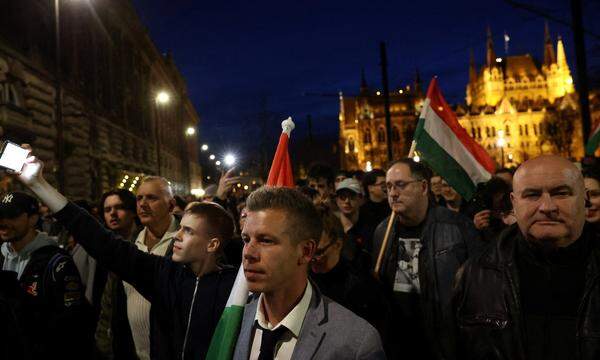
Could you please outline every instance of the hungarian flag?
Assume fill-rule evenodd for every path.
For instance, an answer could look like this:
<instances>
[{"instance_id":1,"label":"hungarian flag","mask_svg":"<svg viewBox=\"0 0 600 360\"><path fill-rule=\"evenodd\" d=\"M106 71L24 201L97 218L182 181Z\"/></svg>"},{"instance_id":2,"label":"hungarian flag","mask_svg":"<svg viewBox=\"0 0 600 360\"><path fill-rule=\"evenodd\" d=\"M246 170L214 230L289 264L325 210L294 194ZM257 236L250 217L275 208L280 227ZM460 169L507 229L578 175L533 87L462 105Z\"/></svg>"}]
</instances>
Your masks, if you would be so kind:
<instances>
[{"instance_id":1,"label":"hungarian flag","mask_svg":"<svg viewBox=\"0 0 600 360\"><path fill-rule=\"evenodd\" d=\"M283 130L279 140L279 142L272 164L267 181L267 185L281 187L294 187L293 173L290 159L288 149L289 136L295 126L290 117L282 122L282 126Z\"/></svg>"},{"instance_id":2,"label":"hungarian flag","mask_svg":"<svg viewBox=\"0 0 600 360\"><path fill-rule=\"evenodd\" d=\"M230 360L233 355L243 316L244 309L249 293L247 284L242 264L238 271L233 287L210 344L206 359L209 360ZM294 185L292 169L288 151L289 136L295 126L290 117L282 122L283 131L274 157L266 185L282 187L293 187Z\"/></svg>"},{"instance_id":3,"label":"hungarian flag","mask_svg":"<svg viewBox=\"0 0 600 360\"><path fill-rule=\"evenodd\" d=\"M585 148L586 155L592 156L600 145L600 121L589 138Z\"/></svg>"},{"instance_id":4,"label":"hungarian flag","mask_svg":"<svg viewBox=\"0 0 600 360\"><path fill-rule=\"evenodd\" d=\"M460 125L454 113L449 106L442 95L435 77L431 81L423 106L415 134L416 149L421 159L426 163L451 186L468 202L473 196L478 183L488 181L491 177L495 170L495 165L493 160L487 153L483 147L476 143Z\"/></svg>"}]
</instances>

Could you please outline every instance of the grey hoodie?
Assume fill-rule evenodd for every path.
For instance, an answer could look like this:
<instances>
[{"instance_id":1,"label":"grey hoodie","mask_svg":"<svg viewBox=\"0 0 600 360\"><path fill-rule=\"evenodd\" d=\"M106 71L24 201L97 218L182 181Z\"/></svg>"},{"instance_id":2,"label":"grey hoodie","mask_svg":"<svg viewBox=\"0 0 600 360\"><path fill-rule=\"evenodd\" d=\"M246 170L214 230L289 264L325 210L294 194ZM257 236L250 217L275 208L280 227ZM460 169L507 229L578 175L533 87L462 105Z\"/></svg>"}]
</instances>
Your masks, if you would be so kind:
<instances>
[{"instance_id":1,"label":"grey hoodie","mask_svg":"<svg viewBox=\"0 0 600 360\"><path fill-rule=\"evenodd\" d=\"M38 232L37 236L19 252L13 250L9 243L6 242L2 244L0 250L4 258L4 261L2 265L2 270L13 271L17 273L17 277L19 280L30 259L32 253L38 249L45 246L52 245L58 247L56 238L49 236L43 232Z\"/></svg>"}]
</instances>

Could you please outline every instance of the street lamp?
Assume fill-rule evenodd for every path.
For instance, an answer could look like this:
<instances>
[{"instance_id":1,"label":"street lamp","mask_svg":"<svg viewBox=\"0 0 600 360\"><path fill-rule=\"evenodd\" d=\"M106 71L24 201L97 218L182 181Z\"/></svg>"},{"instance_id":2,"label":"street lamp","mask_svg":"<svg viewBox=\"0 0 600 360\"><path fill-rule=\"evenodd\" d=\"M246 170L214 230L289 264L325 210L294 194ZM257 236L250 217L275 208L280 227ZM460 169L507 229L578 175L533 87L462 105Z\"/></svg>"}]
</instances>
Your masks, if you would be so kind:
<instances>
[{"instance_id":1,"label":"street lamp","mask_svg":"<svg viewBox=\"0 0 600 360\"><path fill-rule=\"evenodd\" d=\"M191 126L186 129L186 135L191 136L193 136L196 132L195 128Z\"/></svg>"},{"instance_id":2,"label":"street lamp","mask_svg":"<svg viewBox=\"0 0 600 360\"><path fill-rule=\"evenodd\" d=\"M170 102L170 94L165 91L159 91L157 94L155 99L158 104L164 105Z\"/></svg>"},{"instance_id":3,"label":"street lamp","mask_svg":"<svg viewBox=\"0 0 600 360\"><path fill-rule=\"evenodd\" d=\"M235 164L236 160L235 156L232 154L226 154L224 158L224 161L225 165L229 167Z\"/></svg>"},{"instance_id":4,"label":"street lamp","mask_svg":"<svg viewBox=\"0 0 600 360\"><path fill-rule=\"evenodd\" d=\"M202 152L203 151L207 151L209 147L208 146L207 144L203 144L201 147Z\"/></svg>"},{"instance_id":5,"label":"street lamp","mask_svg":"<svg viewBox=\"0 0 600 360\"><path fill-rule=\"evenodd\" d=\"M161 149L159 133L159 114L156 110L155 125L155 137L156 145L157 167L157 172L160 177L161 175ZM167 91L161 90L156 94L155 101L157 106L165 106L170 102L171 98Z\"/></svg>"},{"instance_id":6,"label":"street lamp","mask_svg":"<svg viewBox=\"0 0 600 360\"><path fill-rule=\"evenodd\" d=\"M214 160L215 159L215 155L213 154L212 153L209 157L210 160Z\"/></svg>"},{"instance_id":7,"label":"street lamp","mask_svg":"<svg viewBox=\"0 0 600 360\"><path fill-rule=\"evenodd\" d=\"M220 166L221 165L221 161L217 160L215 163L216 166Z\"/></svg>"}]
</instances>

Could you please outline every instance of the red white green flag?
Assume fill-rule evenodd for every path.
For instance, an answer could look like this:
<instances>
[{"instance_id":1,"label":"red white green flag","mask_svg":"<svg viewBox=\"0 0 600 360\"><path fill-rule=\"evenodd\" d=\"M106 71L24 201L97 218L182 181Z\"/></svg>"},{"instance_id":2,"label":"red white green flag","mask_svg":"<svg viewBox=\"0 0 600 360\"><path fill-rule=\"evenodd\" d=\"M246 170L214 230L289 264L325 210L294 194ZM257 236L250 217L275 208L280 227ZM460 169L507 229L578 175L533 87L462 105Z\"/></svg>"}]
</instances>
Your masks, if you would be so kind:
<instances>
[{"instance_id":1,"label":"red white green flag","mask_svg":"<svg viewBox=\"0 0 600 360\"><path fill-rule=\"evenodd\" d=\"M592 156L600 145L600 121L593 131L589 138L585 148L586 155L588 155Z\"/></svg>"},{"instance_id":2,"label":"red white green flag","mask_svg":"<svg viewBox=\"0 0 600 360\"><path fill-rule=\"evenodd\" d=\"M248 287L243 270L243 266L240 266L229 297L214 334L212 338L206 358L208 360L228 360L232 359L243 316L244 308L249 294ZM274 157L266 185L282 187L294 187L293 174L288 149L289 137L291 132L295 126L290 117L282 122L283 131Z\"/></svg>"},{"instance_id":3,"label":"red white green flag","mask_svg":"<svg viewBox=\"0 0 600 360\"><path fill-rule=\"evenodd\" d=\"M495 163L482 146L476 143L459 123L456 116L445 100L438 86L435 76L431 81L423 106L415 134L416 149L421 159L426 163L464 198L468 201L473 197L478 183L485 182L490 179L495 170Z\"/></svg>"}]
</instances>

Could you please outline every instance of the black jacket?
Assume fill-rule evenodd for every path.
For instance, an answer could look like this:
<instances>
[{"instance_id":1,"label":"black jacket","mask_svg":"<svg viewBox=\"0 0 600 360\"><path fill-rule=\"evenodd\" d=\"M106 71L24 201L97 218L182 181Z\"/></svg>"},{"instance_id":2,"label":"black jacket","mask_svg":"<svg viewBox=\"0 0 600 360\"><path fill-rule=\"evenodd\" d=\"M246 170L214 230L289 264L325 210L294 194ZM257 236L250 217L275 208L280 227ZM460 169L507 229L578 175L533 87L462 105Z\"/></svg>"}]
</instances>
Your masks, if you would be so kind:
<instances>
[{"instance_id":1,"label":"black jacket","mask_svg":"<svg viewBox=\"0 0 600 360\"><path fill-rule=\"evenodd\" d=\"M148 254L137 249L134 244L122 240L119 236L105 228L86 212L70 202L65 208L54 215L61 222L93 258L124 280L131 284L147 299L151 302L159 322L165 327L160 339L151 338L151 358L156 359L201 359L205 356L218 321L224 308L237 272L234 268L228 268L205 275L199 278L185 266L166 258Z\"/></svg>"},{"instance_id":2,"label":"black jacket","mask_svg":"<svg viewBox=\"0 0 600 360\"><path fill-rule=\"evenodd\" d=\"M457 275L456 287L453 301L456 313L457 337L459 341L459 359L514 360L527 360L527 341L521 300L520 281L516 256L520 232L516 224L504 231L493 246L489 247L482 255L467 262ZM582 299L577 313L575 358L583 360L600 359L600 251L597 246L598 238L587 225L579 241L583 239L592 245L587 258L585 282Z\"/></svg>"},{"instance_id":3,"label":"black jacket","mask_svg":"<svg viewBox=\"0 0 600 360\"><path fill-rule=\"evenodd\" d=\"M0 271L0 297L5 306L4 312L11 315L6 319L1 319L0 323L15 323L16 327L14 331L21 334L21 344L11 342L9 346L24 346L23 358L36 359L40 358L79 359L90 357L93 344L93 310L84 297L83 288L78 271L70 256L58 246L48 245L40 248L31 253L30 259L18 281L15 272L10 271Z\"/></svg>"},{"instance_id":4,"label":"black jacket","mask_svg":"<svg viewBox=\"0 0 600 360\"><path fill-rule=\"evenodd\" d=\"M471 220L460 214L440 206L430 204L422 231L421 242L418 264L419 270L420 298L426 330L429 338L432 343L433 352L441 359L450 359L455 352L454 345L453 332L448 330L452 328L453 315L451 306L452 292L455 274L463 263L470 257L480 254L486 245L481 241ZM398 264L398 225L390 233L379 274L379 278L388 291L392 292ZM374 246L372 252L372 262L374 267L384 238L389 216L377 228L374 235Z\"/></svg>"}]
</instances>

